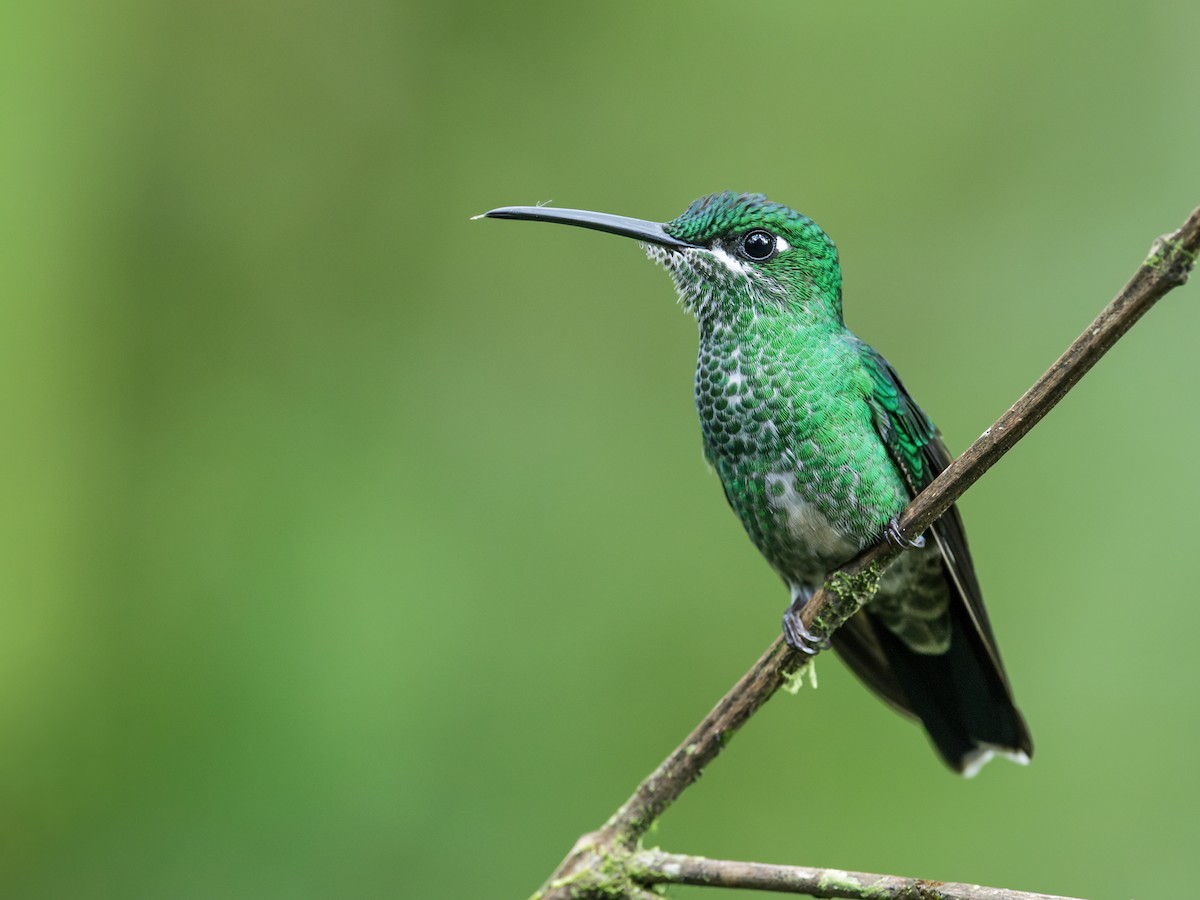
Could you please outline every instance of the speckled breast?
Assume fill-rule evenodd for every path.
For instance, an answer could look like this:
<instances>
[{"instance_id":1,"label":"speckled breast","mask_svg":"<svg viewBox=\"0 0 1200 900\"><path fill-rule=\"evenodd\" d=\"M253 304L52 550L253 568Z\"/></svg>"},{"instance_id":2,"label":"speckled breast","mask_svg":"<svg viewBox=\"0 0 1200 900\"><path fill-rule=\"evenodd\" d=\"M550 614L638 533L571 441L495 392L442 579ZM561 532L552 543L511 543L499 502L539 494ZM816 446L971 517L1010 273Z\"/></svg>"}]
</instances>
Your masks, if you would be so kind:
<instances>
[{"instance_id":1,"label":"speckled breast","mask_svg":"<svg viewBox=\"0 0 1200 900\"><path fill-rule=\"evenodd\" d=\"M849 385L836 349L794 334L746 341L718 328L702 339L694 387L707 458L720 476L728 499L754 543L786 581L798 586L814 586L831 570L876 538L883 523L903 507L907 499L902 483L871 423L869 410Z\"/></svg>"}]
</instances>

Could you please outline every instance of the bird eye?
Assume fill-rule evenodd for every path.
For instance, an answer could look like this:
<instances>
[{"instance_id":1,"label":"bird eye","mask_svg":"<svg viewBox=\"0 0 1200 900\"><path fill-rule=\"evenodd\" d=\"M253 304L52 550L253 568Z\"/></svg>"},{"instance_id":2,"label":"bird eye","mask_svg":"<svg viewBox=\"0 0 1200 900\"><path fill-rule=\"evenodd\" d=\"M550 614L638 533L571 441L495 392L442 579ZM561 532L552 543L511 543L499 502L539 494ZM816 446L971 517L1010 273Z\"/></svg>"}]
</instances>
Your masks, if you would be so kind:
<instances>
[{"instance_id":1,"label":"bird eye","mask_svg":"<svg viewBox=\"0 0 1200 900\"><path fill-rule=\"evenodd\" d=\"M777 248L776 236L767 231L759 229L748 232L742 237L738 248L740 255L749 260L756 261L764 261L775 255Z\"/></svg>"}]
</instances>

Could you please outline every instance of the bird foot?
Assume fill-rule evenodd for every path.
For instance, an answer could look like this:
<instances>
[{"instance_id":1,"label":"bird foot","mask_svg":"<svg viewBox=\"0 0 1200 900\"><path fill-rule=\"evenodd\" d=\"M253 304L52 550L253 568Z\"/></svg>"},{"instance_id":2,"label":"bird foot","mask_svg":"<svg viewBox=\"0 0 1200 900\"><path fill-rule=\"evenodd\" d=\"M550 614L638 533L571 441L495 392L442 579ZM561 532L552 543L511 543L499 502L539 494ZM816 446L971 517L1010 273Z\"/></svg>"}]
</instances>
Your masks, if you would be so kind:
<instances>
[{"instance_id":1,"label":"bird foot","mask_svg":"<svg viewBox=\"0 0 1200 900\"><path fill-rule=\"evenodd\" d=\"M883 535L887 542L901 551L921 549L925 546L925 535L919 535L911 541L904 538L900 531L896 517L892 517L883 530Z\"/></svg>"},{"instance_id":2,"label":"bird foot","mask_svg":"<svg viewBox=\"0 0 1200 900\"><path fill-rule=\"evenodd\" d=\"M820 638L812 633L804 626L801 614L804 606L809 598L805 596L800 596L794 601L783 616L782 625L783 634L785 641L790 647L807 655L814 655L821 650L828 649L830 645L828 639Z\"/></svg>"}]
</instances>

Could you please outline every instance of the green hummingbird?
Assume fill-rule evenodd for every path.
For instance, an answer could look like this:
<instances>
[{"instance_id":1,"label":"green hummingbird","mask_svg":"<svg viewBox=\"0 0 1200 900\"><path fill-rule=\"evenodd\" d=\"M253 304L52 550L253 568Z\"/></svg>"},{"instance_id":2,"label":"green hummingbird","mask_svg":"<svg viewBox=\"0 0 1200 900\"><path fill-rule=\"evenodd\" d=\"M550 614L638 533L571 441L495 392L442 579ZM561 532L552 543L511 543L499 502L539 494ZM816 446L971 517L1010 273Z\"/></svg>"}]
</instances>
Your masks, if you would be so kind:
<instances>
[{"instance_id":1,"label":"green hummingbird","mask_svg":"<svg viewBox=\"0 0 1200 900\"><path fill-rule=\"evenodd\" d=\"M762 195L721 192L694 201L681 216L664 224L588 211L538 206L494 208L485 217L562 223L632 237L671 275L682 305L696 317L700 333L695 392L705 454L748 535L791 592L782 630L789 645L812 654L814 638L801 624L800 611L828 574L883 537L898 540L894 517L952 460L934 424L915 403L886 359L844 326L842 311L842 275L835 244L813 220ZM988 619L958 511L953 507L885 572L876 596L832 635L832 644L851 669L887 703L922 723L943 761L968 777L997 753L1026 764L1032 753L1032 740L1014 701Z\"/></svg>"}]
</instances>

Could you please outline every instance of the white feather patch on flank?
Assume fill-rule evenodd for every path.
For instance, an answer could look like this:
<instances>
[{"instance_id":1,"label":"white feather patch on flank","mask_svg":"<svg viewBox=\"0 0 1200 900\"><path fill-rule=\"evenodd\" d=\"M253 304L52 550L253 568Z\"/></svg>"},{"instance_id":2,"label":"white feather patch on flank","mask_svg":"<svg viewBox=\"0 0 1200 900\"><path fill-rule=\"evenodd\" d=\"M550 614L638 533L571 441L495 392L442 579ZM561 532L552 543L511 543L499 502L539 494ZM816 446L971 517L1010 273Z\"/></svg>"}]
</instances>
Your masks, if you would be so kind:
<instances>
[{"instance_id":1,"label":"white feather patch on flank","mask_svg":"<svg viewBox=\"0 0 1200 900\"><path fill-rule=\"evenodd\" d=\"M856 547L818 509L803 498L796 490L796 474L792 472L767 473L765 480L765 486L769 504L774 509L784 513L789 531L806 547L821 555L839 555L852 552Z\"/></svg>"}]
</instances>

